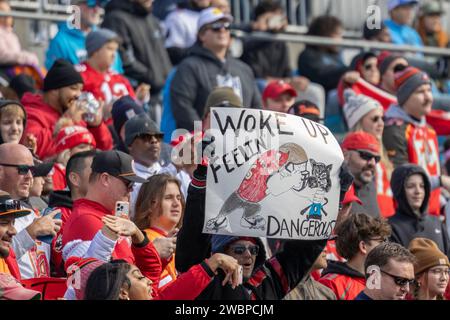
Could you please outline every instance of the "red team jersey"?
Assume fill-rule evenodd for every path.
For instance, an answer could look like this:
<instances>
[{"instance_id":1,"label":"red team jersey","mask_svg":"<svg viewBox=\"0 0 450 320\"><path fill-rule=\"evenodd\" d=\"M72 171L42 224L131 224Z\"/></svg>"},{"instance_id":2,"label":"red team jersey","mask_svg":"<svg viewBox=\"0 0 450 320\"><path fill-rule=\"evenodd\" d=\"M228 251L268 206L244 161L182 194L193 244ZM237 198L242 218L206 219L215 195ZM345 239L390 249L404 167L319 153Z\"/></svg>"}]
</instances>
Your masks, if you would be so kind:
<instances>
[{"instance_id":1,"label":"red team jersey","mask_svg":"<svg viewBox=\"0 0 450 320\"><path fill-rule=\"evenodd\" d=\"M255 203L259 202L266 197L267 181L270 176L286 163L288 157L287 153L280 152L273 150L269 150L263 154L257 159L248 172L236 193L244 200Z\"/></svg>"},{"instance_id":2,"label":"red team jersey","mask_svg":"<svg viewBox=\"0 0 450 320\"><path fill-rule=\"evenodd\" d=\"M84 82L84 86L83 91L91 92L97 100L102 100L107 104L124 96L129 95L133 98L135 98L135 92L127 79L123 76L111 70L105 73L101 73L94 69L87 63L83 63L77 66L77 70L80 72Z\"/></svg>"},{"instance_id":3,"label":"red team jersey","mask_svg":"<svg viewBox=\"0 0 450 320\"><path fill-rule=\"evenodd\" d=\"M409 162L421 166L426 171L429 176L440 176L439 150L436 132L432 128L425 126L416 126L412 124L409 124L406 129L405 134L407 142ZM431 191L429 206L429 213L433 215L440 215L440 188Z\"/></svg>"},{"instance_id":4,"label":"red team jersey","mask_svg":"<svg viewBox=\"0 0 450 320\"><path fill-rule=\"evenodd\" d=\"M390 185L390 181L389 181L386 169L383 163L379 162L376 166L376 178L377 196L377 200L380 211L383 218L387 218L395 214L395 210L393 198L393 194Z\"/></svg>"}]
</instances>

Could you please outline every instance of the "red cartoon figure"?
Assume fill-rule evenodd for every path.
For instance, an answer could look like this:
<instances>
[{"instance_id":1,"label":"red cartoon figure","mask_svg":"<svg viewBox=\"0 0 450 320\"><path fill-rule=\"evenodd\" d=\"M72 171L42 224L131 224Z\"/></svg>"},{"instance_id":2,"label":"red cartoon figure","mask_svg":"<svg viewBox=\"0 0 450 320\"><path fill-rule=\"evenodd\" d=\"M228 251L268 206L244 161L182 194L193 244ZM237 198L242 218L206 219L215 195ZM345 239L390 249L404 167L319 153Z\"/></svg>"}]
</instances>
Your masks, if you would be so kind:
<instances>
[{"instance_id":1,"label":"red cartoon figure","mask_svg":"<svg viewBox=\"0 0 450 320\"><path fill-rule=\"evenodd\" d=\"M260 202L270 194L277 196L296 187L295 190L302 189L301 185L306 181L309 175L306 167L308 158L304 149L295 143L285 143L277 150L270 150L265 152L254 162L237 190L230 195L223 205L219 213L216 217L209 220L206 225L206 230L216 232L220 229L224 229L229 227L229 222L227 216L234 211L241 208L244 210L240 223L242 227L253 229L259 229L264 230L266 222L264 218L258 214L261 210Z\"/></svg>"}]
</instances>

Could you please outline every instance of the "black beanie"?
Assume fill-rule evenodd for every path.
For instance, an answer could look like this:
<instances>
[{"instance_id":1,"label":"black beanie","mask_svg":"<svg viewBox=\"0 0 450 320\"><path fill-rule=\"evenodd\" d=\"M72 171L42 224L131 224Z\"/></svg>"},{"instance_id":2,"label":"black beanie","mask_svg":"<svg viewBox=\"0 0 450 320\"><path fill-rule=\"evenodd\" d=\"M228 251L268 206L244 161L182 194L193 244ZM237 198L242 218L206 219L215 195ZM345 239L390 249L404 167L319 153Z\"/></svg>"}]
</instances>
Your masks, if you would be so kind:
<instances>
[{"instance_id":1,"label":"black beanie","mask_svg":"<svg viewBox=\"0 0 450 320\"><path fill-rule=\"evenodd\" d=\"M50 90L57 89L73 85L78 83L85 84L80 74L75 69L73 65L69 62L63 59L57 59L54 63L48 72L44 80L44 84L43 91L45 92Z\"/></svg>"}]
</instances>

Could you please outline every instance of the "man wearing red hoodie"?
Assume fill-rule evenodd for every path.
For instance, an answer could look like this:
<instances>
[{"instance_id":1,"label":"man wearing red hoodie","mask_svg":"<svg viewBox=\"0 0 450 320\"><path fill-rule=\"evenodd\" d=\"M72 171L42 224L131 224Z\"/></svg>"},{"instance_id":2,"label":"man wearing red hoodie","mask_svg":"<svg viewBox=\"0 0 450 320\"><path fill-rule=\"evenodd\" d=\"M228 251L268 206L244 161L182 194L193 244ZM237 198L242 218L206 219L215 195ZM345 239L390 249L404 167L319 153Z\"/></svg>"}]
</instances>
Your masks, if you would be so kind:
<instances>
[{"instance_id":1,"label":"man wearing red hoodie","mask_svg":"<svg viewBox=\"0 0 450 320\"><path fill-rule=\"evenodd\" d=\"M62 242L63 248L66 246L77 246L76 250L70 250L78 256L83 256L87 251L92 240L96 234L103 226L102 219L107 215L114 215L115 206L117 201L129 201L129 196L134 183L144 183L146 180L137 176L133 169L131 156L119 151L114 150L99 152L94 158L91 165L92 171L89 181L86 197L78 200L74 201L72 212L64 226ZM123 259L130 263L135 264L135 259L131 250L130 244L126 238L120 238L115 246L111 256L115 259Z\"/></svg>"},{"instance_id":2,"label":"man wearing red hoodie","mask_svg":"<svg viewBox=\"0 0 450 320\"><path fill-rule=\"evenodd\" d=\"M104 150L111 149L113 145L111 135L106 125L103 121L101 112L99 112L91 122L84 122L79 115L82 112L78 106L78 99L81 93L83 86L83 80L81 76L70 63L62 59L58 59L54 64L47 74L44 80L43 94L36 94L26 93L21 100L25 108L28 118L27 125L23 137L24 141L35 138L37 147L36 154L42 159L49 158L56 155L56 141L53 137L55 124L62 117L72 118L75 123L88 128L95 138L98 148Z\"/></svg>"}]
</instances>

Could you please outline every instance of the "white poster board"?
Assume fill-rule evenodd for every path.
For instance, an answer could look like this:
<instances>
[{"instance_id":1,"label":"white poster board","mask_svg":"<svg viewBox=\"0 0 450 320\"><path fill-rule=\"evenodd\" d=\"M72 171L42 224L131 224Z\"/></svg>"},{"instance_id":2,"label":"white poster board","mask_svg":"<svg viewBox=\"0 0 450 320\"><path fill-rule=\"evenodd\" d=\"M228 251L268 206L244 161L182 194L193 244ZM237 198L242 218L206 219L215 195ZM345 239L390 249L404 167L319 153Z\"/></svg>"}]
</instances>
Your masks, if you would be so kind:
<instances>
[{"instance_id":1,"label":"white poster board","mask_svg":"<svg viewBox=\"0 0 450 320\"><path fill-rule=\"evenodd\" d=\"M338 211L340 187L338 174L343 160L341 148L330 130L325 126L297 116L262 110L234 108L213 108L211 114L211 130L205 134L214 137L214 141L204 150L206 154L210 153L207 178L205 218L203 232L217 234L292 239L327 239L334 228Z\"/></svg>"}]
</instances>

